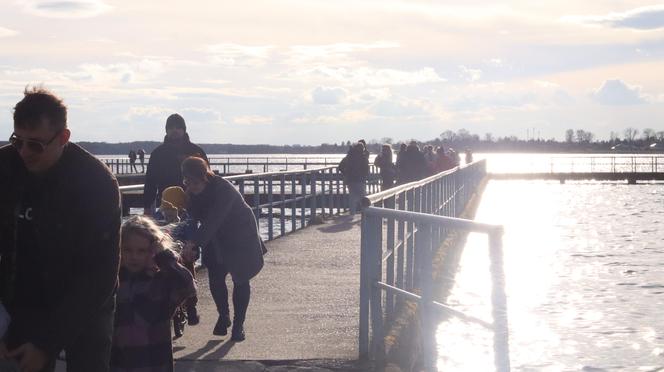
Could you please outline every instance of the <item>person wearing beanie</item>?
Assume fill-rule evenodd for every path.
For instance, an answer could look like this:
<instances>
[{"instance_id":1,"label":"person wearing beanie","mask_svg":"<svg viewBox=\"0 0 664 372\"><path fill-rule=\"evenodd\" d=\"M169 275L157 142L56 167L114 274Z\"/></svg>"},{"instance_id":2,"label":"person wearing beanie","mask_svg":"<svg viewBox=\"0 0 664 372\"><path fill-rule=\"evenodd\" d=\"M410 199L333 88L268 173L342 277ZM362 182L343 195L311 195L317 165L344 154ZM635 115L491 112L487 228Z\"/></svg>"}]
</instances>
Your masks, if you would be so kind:
<instances>
[{"instance_id":1,"label":"person wearing beanie","mask_svg":"<svg viewBox=\"0 0 664 372\"><path fill-rule=\"evenodd\" d=\"M202 157L207 163L208 159L202 148L192 143L186 131L186 124L184 119L181 115L174 113L167 118L165 127L166 133L163 143L156 148L152 153L149 159L145 179L143 202L144 206L144 214L152 216L155 210L155 202L161 200L161 195L164 190L171 186L182 186L182 177L180 167L183 160L190 156Z\"/></svg>"}]
</instances>

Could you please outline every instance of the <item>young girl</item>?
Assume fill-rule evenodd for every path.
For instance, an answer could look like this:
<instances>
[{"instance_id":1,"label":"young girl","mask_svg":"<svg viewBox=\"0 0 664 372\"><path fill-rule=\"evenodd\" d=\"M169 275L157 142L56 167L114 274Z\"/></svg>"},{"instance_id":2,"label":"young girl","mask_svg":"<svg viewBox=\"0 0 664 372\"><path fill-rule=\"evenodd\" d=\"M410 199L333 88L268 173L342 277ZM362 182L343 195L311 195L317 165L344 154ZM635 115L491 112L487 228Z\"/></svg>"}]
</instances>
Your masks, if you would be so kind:
<instances>
[{"instance_id":1,"label":"young girl","mask_svg":"<svg viewBox=\"0 0 664 372\"><path fill-rule=\"evenodd\" d=\"M111 359L111 371L143 370L156 371L173 371L173 359L170 326L170 321L177 306L196 293L193 278L187 269L177 263L177 255L170 249L174 244L171 238L161 230L149 217L135 216L126 221L122 226L121 239L121 266L119 274L119 283Z\"/></svg>"}]
</instances>

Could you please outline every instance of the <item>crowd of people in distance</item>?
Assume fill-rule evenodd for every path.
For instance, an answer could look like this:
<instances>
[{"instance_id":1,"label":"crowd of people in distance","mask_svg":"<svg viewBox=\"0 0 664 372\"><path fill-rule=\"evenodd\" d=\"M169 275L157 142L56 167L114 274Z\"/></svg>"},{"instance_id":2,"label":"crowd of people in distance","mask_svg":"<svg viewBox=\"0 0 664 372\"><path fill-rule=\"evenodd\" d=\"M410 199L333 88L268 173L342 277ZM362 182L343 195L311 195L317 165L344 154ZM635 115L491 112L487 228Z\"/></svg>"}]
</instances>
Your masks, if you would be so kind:
<instances>
[{"instance_id":1,"label":"crowd of people in distance","mask_svg":"<svg viewBox=\"0 0 664 372\"><path fill-rule=\"evenodd\" d=\"M380 153L375 157L373 164L379 168L381 183L381 190L386 190L398 185L420 180L429 176L452 169L460 164L460 158L457 152L451 148L445 149L441 145L434 150L433 145L426 145L422 152L416 141L411 141L407 146L404 142L400 145L395 162L391 144L382 144ZM342 174L349 193L349 210L352 215L359 211L361 198L365 196L365 187L369 172L369 159L370 155L364 140L360 140L349 148L348 152L339 165L339 169ZM465 154L466 165L473 162L472 151L466 149Z\"/></svg>"}]
</instances>

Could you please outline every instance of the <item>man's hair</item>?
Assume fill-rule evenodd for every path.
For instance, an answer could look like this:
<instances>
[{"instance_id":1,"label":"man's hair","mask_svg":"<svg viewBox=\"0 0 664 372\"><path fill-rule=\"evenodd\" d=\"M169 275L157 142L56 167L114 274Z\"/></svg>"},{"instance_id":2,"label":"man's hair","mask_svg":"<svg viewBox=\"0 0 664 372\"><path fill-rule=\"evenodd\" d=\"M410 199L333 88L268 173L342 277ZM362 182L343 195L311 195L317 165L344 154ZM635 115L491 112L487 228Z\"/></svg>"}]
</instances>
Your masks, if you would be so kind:
<instances>
[{"instance_id":1,"label":"man's hair","mask_svg":"<svg viewBox=\"0 0 664 372\"><path fill-rule=\"evenodd\" d=\"M39 126L44 118L48 119L49 125L57 131L64 130L67 126L67 108L61 99L48 90L40 86L36 86L31 88L27 87L24 91L24 98L15 105L13 118L14 120L14 127L22 128L33 129Z\"/></svg>"},{"instance_id":2,"label":"man's hair","mask_svg":"<svg viewBox=\"0 0 664 372\"><path fill-rule=\"evenodd\" d=\"M215 175L210 169L208 163L203 159L199 157L194 156L190 156L184 160L181 166L182 173L183 177L190 178L198 180L205 180Z\"/></svg>"}]
</instances>

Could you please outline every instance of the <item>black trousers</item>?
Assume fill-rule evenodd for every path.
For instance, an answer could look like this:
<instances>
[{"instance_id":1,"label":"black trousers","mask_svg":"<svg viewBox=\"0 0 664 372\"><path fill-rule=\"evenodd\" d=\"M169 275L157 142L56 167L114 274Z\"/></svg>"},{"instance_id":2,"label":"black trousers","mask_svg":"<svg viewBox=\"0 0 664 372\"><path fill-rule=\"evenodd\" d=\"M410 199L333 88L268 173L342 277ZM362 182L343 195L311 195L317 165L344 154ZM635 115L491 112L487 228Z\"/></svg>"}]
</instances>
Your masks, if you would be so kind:
<instances>
[{"instance_id":1,"label":"black trousers","mask_svg":"<svg viewBox=\"0 0 664 372\"><path fill-rule=\"evenodd\" d=\"M226 285L226 277L229 273L228 269L222 264L212 265L207 267L209 279L210 291L220 316L229 319L230 315L228 297L228 289ZM242 325L246 317L246 314L250 299L250 284L249 280L239 283L234 280L232 297L234 312L234 317L233 324Z\"/></svg>"},{"instance_id":2,"label":"black trousers","mask_svg":"<svg viewBox=\"0 0 664 372\"><path fill-rule=\"evenodd\" d=\"M67 372L88 372L92 371L107 372L110 370L110 357L113 333L114 313L115 298L113 298L111 304L105 305L108 309L103 310L103 313L95 316L95 319L87 321L81 333L72 344L65 347L66 361L66 368ZM23 342L19 341L20 337L14 339L11 335L11 326L8 343L11 349L20 346ZM55 367L55 360L53 360L41 371L46 372L54 371Z\"/></svg>"}]
</instances>

